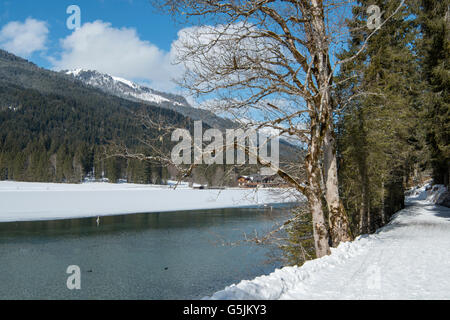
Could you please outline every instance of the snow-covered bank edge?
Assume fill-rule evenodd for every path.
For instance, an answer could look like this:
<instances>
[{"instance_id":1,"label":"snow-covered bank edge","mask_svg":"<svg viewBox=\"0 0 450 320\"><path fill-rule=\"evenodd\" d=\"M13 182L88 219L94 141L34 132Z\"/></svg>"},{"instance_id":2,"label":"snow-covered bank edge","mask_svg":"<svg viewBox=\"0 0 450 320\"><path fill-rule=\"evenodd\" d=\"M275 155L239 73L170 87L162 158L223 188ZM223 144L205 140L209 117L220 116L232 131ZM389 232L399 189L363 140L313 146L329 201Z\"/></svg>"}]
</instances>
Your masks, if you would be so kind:
<instances>
[{"instance_id":1,"label":"snow-covered bank edge","mask_svg":"<svg viewBox=\"0 0 450 320\"><path fill-rule=\"evenodd\" d=\"M251 280L244 280L239 283L227 287L223 290L215 293L210 297L205 297L202 299L223 300L270 300L289 299L289 297L284 295L291 290L307 290L305 282L320 270L334 267L361 253L365 248L371 244L371 238L376 235L363 235L351 242L342 243L336 248L331 248L331 255L305 262L301 267L296 266L277 269L268 275L264 275Z\"/></svg>"},{"instance_id":2,"label":"snow-covered bank edge","mask_svg":"<svg viewBox=\"0 0 450 320\"><path fill-rule=\"evenodd\" d=\"M230 208L247 207L255 207L274 204L296 202L301 198L299 194L290 189L247 189L231 188L218 190L212 189L198 190L182 185L175 189L169 186L125 184L92 183L74 184L32 183L0 181L0 222L52 220L104 216L141 213Z\"/></svg>"},{"instance_id":3,"label":"snow-covered bank edge","mask_svg":"<svg viewBox=\"0 0 450 320\"><path fill-rule=\"evenodd\" d=\"M203 297L204 300L272 300L289 299L286 293L293 290L302 291L307 291L307 286L305 282L321 270L334 267L345 262L350 258L358 255L365 250L366 247L371 245L371 239L376 235L363 235L356 238L354 241L342 243L336 248L331 248L331 254L327 256L305 262L301 267L295 266L278 269L268 275L263 275L251 280L243 280L237 284L233 284L220 291L216 292L210 297Z\"/></svg>"},{"instance_id":4,"label":"snow-covered bank edge","mask_svg":"<svg viewBox=\"0 0 450 320\"><path fill-rule=\"evenodd\" d=\"M290 299L299 299L296 295L291 293L301 294L305 297L312 288L308 286L308 280L320 278L320 270L325 272L344 264L352 258L365 255L375 246L383 232L389 232L393 224L401 224L410 219L408 207L395 214L387 225L379 229L374 234L358 236L354 241L342 243L336 248L331 248L331 254L321 258L308 261L300 267L296 266L277 269L268 275L264 275L251 280L244 280L236 284L230 285L223 290L215 293L210 297L204 297L204 299L231 300L267 300ZM436 198L442 193L442 188L431 188L427 185L417 189L406 198L406 202L412 206L414 202L425 203L435 203Z\"/></svg>"}]
</instances>

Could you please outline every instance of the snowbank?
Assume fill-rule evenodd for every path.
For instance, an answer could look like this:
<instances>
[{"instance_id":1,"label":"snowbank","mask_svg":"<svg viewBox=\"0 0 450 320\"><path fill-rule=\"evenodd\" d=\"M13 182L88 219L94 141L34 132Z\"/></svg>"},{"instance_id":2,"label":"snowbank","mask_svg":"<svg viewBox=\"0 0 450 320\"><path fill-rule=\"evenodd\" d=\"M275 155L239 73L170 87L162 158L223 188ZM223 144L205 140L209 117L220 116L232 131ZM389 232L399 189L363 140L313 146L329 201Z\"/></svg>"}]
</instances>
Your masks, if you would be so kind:
<instances>
[{"instance_id":1,"label":"snowbank","mask_svg":"<svg viewBox=\"0 0 450 320\"><path fill-rule=\"evenodd\" d=\"M123 214L150 212L158 212L252 206L257 206L276 203L293 202L298 200L296 193L289 189L260 189L256 190L231 188L222 190L203 190L193 189L183 185L177 187L152 185L95 183L72 184L33 183L0 181L0 222L13 221L48 220Z\"/></svg>"},{"instance_id":2,"label":"snowbank","mask_svg":"<svg viewBox=\"0 0 450 320\"><path fill-rule=\"evenodd\" d=\"M429 195L439 193L438 190L428 193L425 186L412 193L407 200L410 206L396 214L388 225L380 229L374 234L361 236L352 242L342 243L336 248L331 249L331 255L309 261L300 267L283 267L266 276L261 276L249 281L245 280L224 289L205 299L450 299L450 249L450 209L429 203L436 198ZM426 200L428 195L430 201Z\"/></svg>"},{"instance_id":3,"label":"snowbank","mask_svg":"<svg viewBox=\"0 0 450 320\"><path fill-rule=\"evenodd\" d=\"M417 187L410 190L406 193L406 202L417 200L426 200L431 203L445 206L450 207L450 193L446 186L439 184L433 185L429 183L421 187Z\"/></svg>"},{"instance_id":4,"label":"snowbank","mask_svg":"<svg viewBox=\"0 0 450 320\"><path fill-rule=\"evenodd\" d=\"M440 205L444 205L445 206L450 207L450 193L444 185L434 185L428 192L427 197L427 201Z\"/></svg>"},{"instance_id":5,"label":"snowbank","mask_svg":"<svg viewBox=\"0 0 450 320\"><path fill-rule=\"evenodd\" d=\"M290 298L295 299L298 297L290 295L290 292L299 292L306 294L311 280L315 278L321 270L333 268L337 265L343 264L349 258L357 255L368 245L370 240L366 238L361 237L355 240L358 244L350 243L341 243L338 248L331 248L332 254L319 259L311 260L306 262L300 267L286 267L276 270L271 274L258 277L253 280L243 280L238 285L234 284L214 294L210 299L225 300L261 300L259 299L267 300L288 299Z\"/></svg>"}]
</instances>

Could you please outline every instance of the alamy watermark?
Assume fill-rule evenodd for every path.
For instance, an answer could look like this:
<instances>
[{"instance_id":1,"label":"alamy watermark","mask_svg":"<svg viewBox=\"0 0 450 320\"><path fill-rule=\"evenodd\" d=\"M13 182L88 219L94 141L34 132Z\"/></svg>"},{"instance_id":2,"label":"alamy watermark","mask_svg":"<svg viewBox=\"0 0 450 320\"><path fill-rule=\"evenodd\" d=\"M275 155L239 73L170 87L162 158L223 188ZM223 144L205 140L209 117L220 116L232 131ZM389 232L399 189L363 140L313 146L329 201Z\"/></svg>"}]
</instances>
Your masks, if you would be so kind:
<instances>
[{"instance_id":1,"label":"alamy watermark","mask_svg":"<svg viewBox=\"0 0 450 320\"><path fill-rule=\"evenodd\" d=\"M69 290L80 290L81 288L81 270L79 266L75 265L71 265L66 269L66 273L71 275L67 278L66 285Z\"/></svg>"},{"instance_id":2,"label":"alamy watermark","mask_svg":"<svg viewBox=\"0 0 450 320\"><path fill-rule=\"evenodd\" d=\"M226 164L230 165L257 164L261 164L265 166L259 170L262 175L269 175L274 174L279 165L279 136L269 136L253 129L227 129L225 134L218 129L208 129L203 133L202 121L194 121L194 138L187 129L177 129L172 132L171 138L172 142L180 142L172 148L171 157L172 162L177 165L186 164ZM210 143L204 147L204 142Z\"/></svg>"},{"instance_id":3,"label":"alamy watermark","mask_svg":"<svg viewBox=\"0 0 450 320\"><path fill-rule=\"evenodd\" d=\"M367 9L366 13L370 15L367 20L367 27L371 30L378 29L381 25L381 17L382 13L379 6L375 5L370 5Z\"/></svg>"},{"instance_id":4,"label":"alamy watermark","mask_svg":"<svg viewBox=\"0 0 450 320\"><path fill-rule=\"evenodd\" d=\"M66 19L66 25L69 30L75 30L80 28L81 26L81 10L79 6L77 5L71 5L67 7L66 12L66 13L71 15Z\"/></svg>"}]
</instances>

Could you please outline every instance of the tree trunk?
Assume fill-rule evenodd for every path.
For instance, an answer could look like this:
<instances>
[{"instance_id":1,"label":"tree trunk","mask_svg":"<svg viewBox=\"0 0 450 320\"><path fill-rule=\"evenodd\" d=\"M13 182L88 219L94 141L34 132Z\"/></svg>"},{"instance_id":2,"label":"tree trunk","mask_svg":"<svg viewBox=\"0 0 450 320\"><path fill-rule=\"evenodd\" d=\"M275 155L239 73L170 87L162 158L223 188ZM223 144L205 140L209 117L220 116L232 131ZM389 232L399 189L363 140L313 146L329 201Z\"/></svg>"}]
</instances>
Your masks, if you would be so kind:
<instances>
[{"instance_id":1,"label":"tree trunk","mask_svg":"<svg viewBox=\"0 0 450 320\"><path fill-rule=\"evenodd\" d=\"M361 210L360 222L359 227L361 235L369 232L370 221L370 210L371 212L370 203L370 192L368 166L367 161L368 157L366 149L367 141L365 123L365 115L362 109L359 109L357 115L358 125L358 129L359 133L354 142L358 151L358 153L355 158L357 162L357 166L360 179Z\"/></svg>"},{"instance_id":2,"label":"tree trunk","mask_svg":"<svg viewBox=\"0 0 450 320\"><path fill-rule=\"evenodd\" d=\"M361 205L359 211L360 214L359 219L359 232L360 234L364 234L367 233L367 220L365 207L364 202L364 195L361 195Z\"/></svg>"},{"instance_id":3,"label":"tree trunk","mask_svg":"<svg viewBox=\"0 0 450 320\"><path fill-rule=\"evenodd\" d=\"M370 228L369 229L370 223L370 203L368 189L367 182L363 178L361 194L361 200L360 221L359 225L360 233L363 234L368 233Z\"/></svg>"},{"instance_id":4,"label":"tree trunk","mask_svg":"<svg viewBox=\"0 0 450 320\"><path fill-rule=\"evenodd\" d=\"M331 127L325 134L324 145L324 171L326 192L325 195L329 213L330 234L333 247L336 247L340 242L352 240L349 231L350 230L349 221L342 202L339 195L338 177L337 170L337 164L334 133Z\"/></svg>"},{"instance_id":5,"label":"tree trunk","mask_svg":"<svg viewBox=\"0 0 450 320\"><path fill-rule=\"evenodd\" d=\"M315 159L307 159L306 165L306 169L309 187L306 193L311 214L312 214L313 233L315 248L317 258L330 254L329 241L330 240L329 235L325 221L325 217L320 196L322 194L320 186L320 170L313 164Z\"/></svg>"},{"instance_id":6,"label":"tree trunk","mask_svg":"<svg viewBox=\"0 0 450 320\"><path fill-rule=\"evenodd\" d=\"M320 156L322 155L321 148L321 141L323 134L323 128L317 124L317 119L313 118L311 120L311 139L309 148L309 152L305 160L306 173L308 184L305 194L308 200L309 206L312 216L314 242L315 246L316 256L319 258L324 256L330 254L330 250L329 245L330 239L327 227L325 221L325 216L322 204L322 194L321 181L322 177L319 162Z\"/></svg>"},{"instance_id":7,"label":"tree trunk","mask_svg":"<svg viewBox=\"0 0 450 320\"><path fill-rule=\"evenodd\" d=\"M382 225L385 225L386 221L385 214L385 207L384 209L385 203L385 198L384 200L385 195L384 188L385 190L384 183L384 177L382 174L381 181L381 217Z\"/></svg>"},{"instance_id":8,"label":"tree trunk","mask_svg":"<svg viewBox=\"0 0 450 320\"><path fill-rule=\"evenodd\" d=\"M316 105L320 115L319 123L323 126L323 131L320 138L323 139L323 147L325 184L326 192L325 196L329 212L329 221L333 247L343 241L347 241L351 240L349 233L349 225L345 210L339 196L335 142L333 128L333 106L331 102L331 90L332 76L329 58L329 47L327 34L325 26L325 18L323 5L322 1L314 0L311 3L311 9L312 19L311 23L312 31L310 36L314 44L314 51L312 55L316 57L316 65L318 69L318 81L320 92L320 102L316 100Z\"/></svg>"},{"instance_id":9,"label":"tree trunk","mask_svg":"<svg viewBox=\"0 0 450 320\"><path fill-rule=\"evenodd\" d=\"M329 240L329 236L328 231L325 224L325 220L322 207L322 204L319 198L318 199L316 195L313 191L307 196L310 210L312 215L313 229L314 243L315 245L316 257L319 258L330 254Z\"/></svg>"}]
</instances>

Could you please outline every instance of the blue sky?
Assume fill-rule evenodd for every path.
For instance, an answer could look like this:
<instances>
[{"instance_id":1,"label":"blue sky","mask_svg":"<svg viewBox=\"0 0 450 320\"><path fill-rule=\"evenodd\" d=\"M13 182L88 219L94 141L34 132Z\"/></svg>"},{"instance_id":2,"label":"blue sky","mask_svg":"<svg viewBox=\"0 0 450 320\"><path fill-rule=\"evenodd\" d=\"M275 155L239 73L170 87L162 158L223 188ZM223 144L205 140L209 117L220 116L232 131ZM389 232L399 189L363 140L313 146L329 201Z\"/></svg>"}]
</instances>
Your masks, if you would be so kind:
<instances>
[{"instance_id":1,"label":"blue sky","mask_svg":"<svg viewBox=\"0 0 450 320\"><path fill-rule=\"evenodd\" d=\"M153 54L159 57L152 63L156 66L167 62L165 55L170 54L171 45L173 41L177 39L177 33L182 27L176 24L171 17L156 11L147 0L81 0L77 1L57 0L19 0L1 0L0 5L0 47L25 58L42 67L53 69L70 68L77 63L85 63L80 52L75 52L75 41L77 46L87 39L80 36L77 40L70 38L73 32L66 27L66 20L71 16L65 12L69 5L78 5L81 10L81 16L82 30L87 24L98 23L91 26L90 30L99 32L99 38L104 40L105 52L112 52L111 47L114 43L107 43L105 39L111 42L122 42L121 39L133 38L129 43L115 43L116 46L127 46L131 50L145 52L135 59L137 64L140 58L149 58ZM148 77L136 71L128 74L123 70L127 67L115 70L114 63L104 64L102 71L152 84L156 87L161 89L170 87L169 79L164 79L162 84L154 83L156 78ZM18 33L23 36L27 33L42 40L35 45L35 50L29 47L23 48L18 44L12 44L11 38ZM146 65L147 69L151 69L153 65ZM66 46L61 43L65 38ZM65 53L66 59L60 57ZM92 42L99 43L94 38ZM93 51L92 55L99 54ZM139 68L133 66L129 69Z\"/></svg>"},{"instance_id":2,"label":"blue sky","mask_svg":"<svg viewBox=\"0 0 450 320\"><path fill-rule=\"evenodd\" d=\"M80 68L99 71L138 82L159 90L181 93L172 80L180 76L183 71L182 66L176 66L172 64L177 51L171 46L177 42L179 31L190 26L177 24L169 15L156 11L147 0L0 0L0 47L33 62L42 67L55 70L74 69ZM78 5L81 11L81 28L75 31L67 28L66 23L70 15L65 12L70 5Z\"/></svg>"}]
</instances>

